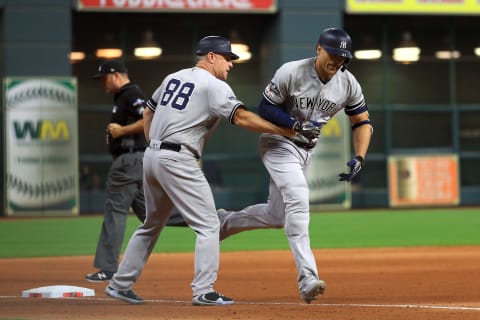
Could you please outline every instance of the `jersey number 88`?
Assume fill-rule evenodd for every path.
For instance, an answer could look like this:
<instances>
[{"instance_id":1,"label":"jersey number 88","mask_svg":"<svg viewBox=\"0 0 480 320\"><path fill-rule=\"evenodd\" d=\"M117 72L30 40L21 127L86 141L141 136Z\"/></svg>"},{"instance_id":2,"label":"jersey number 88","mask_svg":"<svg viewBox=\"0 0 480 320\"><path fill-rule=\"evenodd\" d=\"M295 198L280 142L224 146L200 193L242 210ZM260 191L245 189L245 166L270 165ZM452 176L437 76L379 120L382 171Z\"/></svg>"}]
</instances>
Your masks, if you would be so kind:
<instances>
[{"instance_id":1,"label":"jersey number 88","mask_svg":"<svg viewBox=\"0 0 480 320\"><path fill-rule=\"evenodd\" d=\"M194 88L194 83L186 82L182 84L180 80L172 78L174 79L170 79L166 86L165 91L160 102L160 105L165 106L171 102L171 107L179 110L183 110L187 105L189 101L189 98L193 92Z\"/></svg>"}]
</instances>

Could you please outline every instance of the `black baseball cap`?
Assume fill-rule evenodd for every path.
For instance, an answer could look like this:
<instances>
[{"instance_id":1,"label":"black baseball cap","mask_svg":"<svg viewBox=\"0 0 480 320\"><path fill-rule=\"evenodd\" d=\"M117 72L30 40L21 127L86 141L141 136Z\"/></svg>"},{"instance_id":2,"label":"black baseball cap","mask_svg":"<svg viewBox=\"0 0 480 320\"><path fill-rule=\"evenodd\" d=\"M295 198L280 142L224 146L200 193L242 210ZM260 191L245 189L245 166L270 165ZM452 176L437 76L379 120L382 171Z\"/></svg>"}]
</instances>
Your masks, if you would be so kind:
<instances>
[{"instance_id":1,"label":"black baseball cap","mask_svg":"<svg viewBox=\"0 0 480 320\"><path fill-rule=\"evenodd\" d=\"M225 55L229 56L231 60L235 60L240 57L231 51L231 44L229 40L223 37L217 36L208 36L203 38L199 41L197 46L196 55L201 56L206 54L209 52L217 53L218 54Z\"/></svg>"},{"instance_id":2,"label":"black baseball cap","mask_svg":"<svg viewBox=\"0 0 480 320\"><path fill-rule=\"evenodd\" d=\"M125 65L122 61L118 60L106 60L101 62L97 70L97 73L92 76L93 79L99 79L105 75L117 72L122 73L127 73L127 69Z\"/></svg>"}]
</instances>

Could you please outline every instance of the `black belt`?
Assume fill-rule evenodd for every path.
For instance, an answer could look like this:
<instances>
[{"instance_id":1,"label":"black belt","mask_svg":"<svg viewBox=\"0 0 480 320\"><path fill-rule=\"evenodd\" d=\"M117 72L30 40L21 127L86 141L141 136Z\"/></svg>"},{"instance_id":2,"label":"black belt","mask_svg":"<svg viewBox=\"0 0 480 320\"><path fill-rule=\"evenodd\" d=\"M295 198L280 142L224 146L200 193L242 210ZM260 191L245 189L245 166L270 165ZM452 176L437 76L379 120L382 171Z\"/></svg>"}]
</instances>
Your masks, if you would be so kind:
<instances>
[{"instance_id":1,"label":"black belt","mask_svg":"<svg viewBox=\"0 0 480 320\"><path fill-rule=\"evenodd\" d=\"M154 149L161 149L173 151L178 152L181 150L181 144L174 143L166 141L162 141L159 145L155 143L154 145L151 141L148 146Z\"/></svg>"},{"instance_id":2,"label":"black belt","mask_svg":"<svg viewBox=\"0 0 480 320\"><path fill-rule=\"evenodd\" d=\"M296 140L292 140L294 139L290 140L296 145L299 147L303 148L307 150L310 150L314 148L316 144L317 143L309 143L303 142Z\"/></svg>"},{"instance_id":3,"label":"black belt","mask_svg":"<svg viewBox=\"0 0 480 320\"><path fill-rule=\"evenodd\" d=\"M181 150L181 146L180 144L172 143L167 141L163 141L160 146L160 149L164 149L173 151L178 152Z\"/></svg>"}]
</instances>

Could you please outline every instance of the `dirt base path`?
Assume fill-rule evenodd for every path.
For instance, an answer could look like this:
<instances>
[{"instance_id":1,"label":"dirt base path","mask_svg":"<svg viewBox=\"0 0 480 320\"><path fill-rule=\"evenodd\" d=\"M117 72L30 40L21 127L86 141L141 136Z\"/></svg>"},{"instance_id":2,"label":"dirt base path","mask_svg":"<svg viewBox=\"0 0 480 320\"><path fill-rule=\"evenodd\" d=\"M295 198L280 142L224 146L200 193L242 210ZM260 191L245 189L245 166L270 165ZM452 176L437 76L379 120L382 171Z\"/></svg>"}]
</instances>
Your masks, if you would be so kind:
<instances>
[{"instance_id":1,"label":"dirt base path","mask_svg":"<svg viewBox=\"0 0 480 320\"><path fill-rule=\"evenodd\" d=\"M192 307L190 283L193 270L193 254L153 254L134 289L146 302L142 305L131 305L108 297L102 292L106 284L92 284L83 280L84 274L92 271L92 257L73 257L26 259L0 259L0 319L22 319L49 320L80 319L84 320L191 319L276 319L318 319L341 320L353 319L412 320L480 320L480 246L462 247L356 249L315 250L321 277L327 282L327 289L324 295L309 305L301 301L296 286L296 269L290 251L269 251L222 253L220 271L216 289L235 299L237 303L231 306L211 307ZM21 297L22 291L49 285L71 285L95 289L96 296L89 298L46 299Z\"/></svg>"}]
</instances>

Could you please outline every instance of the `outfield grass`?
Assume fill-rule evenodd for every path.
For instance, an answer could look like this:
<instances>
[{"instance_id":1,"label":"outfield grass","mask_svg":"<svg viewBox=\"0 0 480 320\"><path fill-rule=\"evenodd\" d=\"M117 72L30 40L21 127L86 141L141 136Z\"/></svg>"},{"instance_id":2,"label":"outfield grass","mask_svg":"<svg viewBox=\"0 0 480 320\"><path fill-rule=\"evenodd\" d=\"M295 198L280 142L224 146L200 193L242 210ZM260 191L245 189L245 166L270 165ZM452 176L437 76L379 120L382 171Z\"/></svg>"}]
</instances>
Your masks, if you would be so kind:
<instances>
[{"instance_id":1,"label":"outfield grass","mask_svg":"<svg viewBox=\"0 0 480 320\"><path fill-rule=\"evenodd\" d=\"M448 208L450 209L368 210L354 210L346 212L325 212L318 214L312 214L310 224L311 242L312 248L351 248L374 247L412 246L480 245L480 208ZM102 216L85 216L83 217L19 219L4 218L0 219L0 258L23 257L94 255L102 221ZM222 242L222 251L255 250L288 249L288 243L282 229L270 229L245 232L234 236ZM190 228L175 227L167 227L160 237L153 252L193 252L195 237L193 232ZM129 217L124 246L138 224L135 216Z\"/></svg>"}]
</instances>

